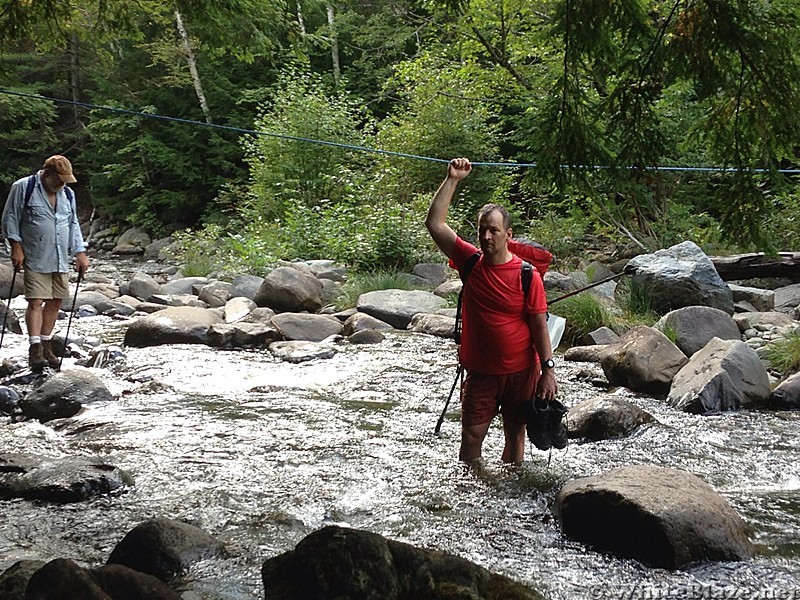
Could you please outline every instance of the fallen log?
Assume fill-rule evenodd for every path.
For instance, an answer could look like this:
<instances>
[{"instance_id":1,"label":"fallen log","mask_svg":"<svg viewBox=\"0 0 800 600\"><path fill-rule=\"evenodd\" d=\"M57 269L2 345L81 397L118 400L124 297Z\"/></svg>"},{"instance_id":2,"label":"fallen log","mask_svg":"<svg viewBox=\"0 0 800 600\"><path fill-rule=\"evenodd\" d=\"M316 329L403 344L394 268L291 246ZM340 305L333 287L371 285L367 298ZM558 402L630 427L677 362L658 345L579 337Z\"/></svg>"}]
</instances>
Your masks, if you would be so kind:
<instances>
[{"instance_id":1,"label":"fallen log","mask_svg":"<svg viewBox=\"0 0 800 600\"><path fill-rule=\"evenodd\" d=\"M726 256L709 257L721 278L726 281L757 278L778 277L783 277L795 279L800 279L800 252L782 252L774 256L769 256L764 253L754 253Z\"/></svg>"}]
</instances>

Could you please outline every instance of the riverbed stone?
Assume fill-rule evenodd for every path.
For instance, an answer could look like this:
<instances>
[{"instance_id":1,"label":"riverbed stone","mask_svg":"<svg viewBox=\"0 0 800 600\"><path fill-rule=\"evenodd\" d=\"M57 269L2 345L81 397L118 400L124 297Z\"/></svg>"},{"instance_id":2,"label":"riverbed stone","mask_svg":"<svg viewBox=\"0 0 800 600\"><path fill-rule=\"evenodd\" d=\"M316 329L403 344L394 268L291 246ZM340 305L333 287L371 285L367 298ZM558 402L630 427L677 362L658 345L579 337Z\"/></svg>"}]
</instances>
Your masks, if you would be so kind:
<instances>
[{"instance_id":1,"label":"riverbed stone","mask_svg":"<svg viewBox=\"0 0 800 600\"><path fill-rule=\"evenodd\" d=\"M695 414L706 414L742 408L757 408L765 405L770 395L769 377L766 368L754 350L742 341L713 338L703 349L694 354L685 366L675 375L667 399L668 404L683 411Z\"/></svg>"},{"instance_id":2,"label":"riverbed stone","mask_svg":"<svg viewBox=\"0 0 800 600\"><path fill-rule=\"evenodd\" d=\"M455 318L439 314L434 314L420 313L413 316L411 321L407 329L412 332L438 336L448 338L452 338L455 324Z\"/></svg>"},{"instance_id":3,"label":"riverbed stone","mask_svg":"<svg viewBox=\"0 0 800 600\"><path fill-rule=\"evenodd\" d=\"M157 517L140 523L125 535L112 551L107 563L124 565L142 573L150 574L162 581L168 582L178 577L199 561L216 557L226 556L227 552L222 542L194 525L163 517Z\"/></svg>"},{"instance_id":4,"label":"riverbed stone","mask_svg":"<svg viewBox=\"0 0 800 600\"><path fill-rule=\"evenodd\" d=\"M25 600L25 592L29 581L33 574L41 568L45 563L40 560L22 560L15 563L0 575L0 597L4 600Z\"/></svg>"},{"instance_id":5,"label":"riverbed stone","mask_svg":"<svg viewBox=\"0 0 800 600\"><path fill-rule=\"evenodd\" d=\"M709 306L720 309L729 314L733 313L733 295L731 290L718 274L711 260L694 242L686 241L669 248L631 258L625 269L633 273L631 285L643 291L647 296L653 309L661 314L683 307L697 305Z\"/></svg>"},{"instance_id":6,"label":"riverbed stone","mask_svg":"<svg viewBox=\"0 0 800 600\"><path fill-rule=\"evenodd\" d=\"M240 322L231 324L223 323L210 325L207 335L207 344L212 347L225 348L266 348L271 343L282 339L281 333L272 325L261 323L253 323Z\"/></svg>"},{"instance_id":7,"label":"riverbed stone","mask_svg":"<svg viewBox=\"0 0 800 600\"><path fill-rule=\"evenodd\" d=\"M54 419L71 417L78 413L84 405L94 402L113 400L114 397L99 377L87 369L76 367L57 372L46 378L20 401L20 406L25 416L30 419L37 419L43 423Z\"/></svg>"},{"instance_id":8,"label":"riverbed stone","mask_svg":"<svg viewBox=\"0 0 800 600\"><path fill-rule=\"evenodd\" d=\"M741 333L737 324L731 315L724 311L709 306L688 306L668 312L656 323L656 328L662 331L671 330L675 335L675 344L688 358L701 349L714 337L726 340L741 340Z\"/></svg>"},{"instance_id":9,"label":"riverbed stone","mask_svg":"<svg viewBox=\"0 0 800 600\"><path fill-rule=\"evenodd\" d=\"M769 407L775 410L800 410L800 373L795 373L779 384L772 392L769 399Z\"/></svg>"},{"instance_id":10,"label":"riverbed stone","mask_svg":"<svg viewBox=\"0 0 800 600\"><path fill-rule=\"evenodd\" d=\"M165 293L162 286L151 276L141 271L137 271L130 279L127 286L127 293L144 301L149 301L151 296Z\"/></svg>"},{"instance_id":11,"label":"riverbed stone","mask_svg":"<svg viewBox=\"0 0 800 600\"><path fill-rule=\"evenodd\" d=\"M284 361L292 363L300 363L318 359L328 359L333 357L336 353L336 349L329 344L322 344L306 341L277 341L269 345L269 351L277 358Z\"/></svg>"},{"instance_id":12,"label":"riverbed stone","mask_svg":"<svg viewBox=\"0 0 800 600\"><path fill-rule=\"evenodd\" d=\"M162 293L168 295L183 295L190 294L196 296L199 289L211 282L210 278L193 276L192 277L178 276L171 279L162 285Z\"/></svg>"},{"instance_id":13,"label":"riverbed stone","mask_svg":"<svg viewBox=\"0 0 800 600\"><path fill-rule=\"evenodd\" d=\"M468 599L473 600L543 600L542 594L504 576L493 573L467 560L444 552L419 548L366 531L335 526L326 526L302 539L293 550L266 560L263 564L261 572L266 597L275 600L306 600L312 598L350 598L364 600Z\"/></svg>"},{"instance_id":14,"label":"riverbed stone","mask_svg":"<svg viewBox=\"0 0 800 600\"><path fill-rule=\"evenodd\" d=\"M383 321L365 313L356 311L347 317L344 322L342 334L346 336L350 336L357 332L367 330L384 331L394 329L391 325Z\"/></svg>"},{"instance_id":15,"label":"riverbed stone","mask_svg":"<svg viewBox=\"0 0 800 600\"><path fill-rule=\"evenodd\" d=\"M7 304L0 304L0 323L5 323L5 333L11 332L17 334L22 334L23 332L22 326L18 316L13 308L9 309Z\"/></svg>"},{"instance_id":16,"label":"riverbed stone","mask_svg":"<svg viewBox=\"0 0 800 600\"><path fill-rule=\"evenodd\" d=\"M668 393L673 377L688 361L683 352L661 332L653 328L644 326L636 326L624 334L618 342L604 346L600 362L607 379L612 386L624 386L632 390L663 397Z\"/></svg>"},{"instance_id":17,"label":"riverbed stone","mask_svg":"<svg viewBox=\"0 0 800 600\"><path fill-rule=\"evenodd\" d=\"M277 312L306 312L317 313L323 306L322 298L323 284L312 274L302 272L294 263L292 267L284 266L273 269L265 278L253 299L258 306L271 308Z\"/></svg>"},{"instance_id":18,"label":"riverbed stone","mask_svg":"<svg viewBox=\"0 0 800 600\"><path fill-rule=\"evenodd\" d=\"M124 342L126 346L142 347L166 344L193 343L207 344L208 338L208 328L213 324L224 323L223 319L209 310L195 307L169 307L165 309L138 319L129 326L125 334Z\"/></svg>"},{"instance_id":19,"label":"riverbed stone","mask_svg":"<svg viewBox=\"0 0 800 600\"><path fill-rule=\"evenodd\" d=\"M4 262L0 264L0 298L7 301L9 297L15 297L24 294L24 288L23 277L21 273L17 272L15 277L15 270L8 264ZM12 279L14 284L12 290Z\"/></svg>"},{"instance_id":20,"label":"riverbed stone","mask_svg":"<svg viewBox=\"0 0 800 600\"><path fill-rule=\"evenodd\" d=\"M203 286L199 289L198 298L200 301L204 302L209 306L215 308L225 306L226 302L230 299L233 287L231 283L220 281L214 281Z\"/></svg>"},{"instance_id":21,"label":"riverbed stone","mask_svg":"<svg viewBox=\"0 0 800 600\"><path fill-rule=\"evenodd\" d=\"M224 307L224 317L226 323L234 323L244 318L252 312L257 306L252 299L242 296L237 296L227 300Z\"/></svg>"},{"instance_id":22,"label":"riverbed stone","mask_svg":"<svg viewBox=\"0 0 800 600\"><path fill-rule=\"evenodd\" d=\"M0 499L18 498L63 504L79 502L117 490L125 486L133 485L133 479L129 474L114 466L99 460L83 457L73 457L59 458L19 453L1 453L0 458Z\"/></svg>"},{"instance_id":23,"label":"riverbed stone","mask_svg":"<svg viewBox=\"0 0 800 600\"><path fill-rule=\"evenodd\" d=\"M272 323L283 335L285 340L296 341L302 341L319 342L334 335L341 335L343 327L342 323L334 317L326 315L295 313L286 312L275 315L272 319Z\"/></svg>"},{"instance_id":24,"label":"riverbed stone","mask_svg":"<svg viewBox=\"0 0 800 600\"><path fill-rule=\"evenodd\" d=\"M358 310L390 324L397 329L406 329L415 314L424 313L434 313L448 304L446 300L430 292L414 290L387 289L368 292L359 296L357 303Z\"/></svg>"},{"instance_id":25,"label":"riverbed stone","mask_svg":"<svg viewBox=\"0 0 800 600\"><path fill-rule=\"evenodd\" d=\"M640 561L652 567L676 569L697 561L731 561L746 560L754 556L754 548L749 538L750 529L723 497L701 479L686 471L650 465L633 465L612 470L597 476L581 478L567 483L558 492L554 509L565 535L570 538L588 544L597 549Z\"/></svg>"},{"instance_id":26,"label":"riverbed stone","mask_svg":"<svg viewBox=\"0 0 800 600\"><path fill-rule=\"evenodd\" d=\"M264 278L256 275L242 274L235 277L232 282L233 288L231 292L233 297L239 296L248 298L252 300L258 292L260 287L264 280Z\"/></svg>"},{"instance_id":27,"label":"riverbed stone","mask_svg":"<svg viewBox=\"0 0 800 600\"><path fill-rule=\"evenodd\" d=\"M592 441L622 437L629 435L643 424L650 423L656 420L651 415L634 404L619 398L599 397L583 401L569 409L565 418L569 438L587 438Z\"/></svg>"},{"instance_id":28,"label":"riverbed stone","mask_svg":"<svg viewBox=\"0 0 800 600\"><path fill-rule=\"evenodd\" d=\"M108 565L93 569L85 569L68 559L59 558L49 562L43 566L31 576L25 598L29 600L63 600L67 599L94 600L181 600L181 594L153 576L119 565Z\"/></svg>"}]
</instances>

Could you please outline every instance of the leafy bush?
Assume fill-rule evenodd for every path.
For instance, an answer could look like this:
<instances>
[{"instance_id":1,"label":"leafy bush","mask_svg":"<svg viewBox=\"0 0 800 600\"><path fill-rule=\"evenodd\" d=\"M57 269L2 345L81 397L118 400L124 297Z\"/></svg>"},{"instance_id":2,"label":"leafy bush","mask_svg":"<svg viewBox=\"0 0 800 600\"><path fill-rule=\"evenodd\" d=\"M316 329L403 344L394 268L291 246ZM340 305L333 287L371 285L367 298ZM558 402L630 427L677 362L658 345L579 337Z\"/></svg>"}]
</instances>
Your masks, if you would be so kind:
<instances>
[{"instance_id":1,"label":"leafy bush","mask_svg":"<svg viewBox=\"0 0 800 600\"><path fill-rule=\"evenodd\" d=\"M600 301L597 297L590 293L582 293L566 298L558 303L550 312L566 319L564 341L573 344L581 340L584 336L598 328L604 326L612 327L613 323L613 317L609 311Z\"/></svg>"},{"instance_id":2,"label":"leafy bush","mask_svg":"<svg viewBox=\"0 0 800 600\"><path fill-rule=\"evenodd\" d=\"M790 375L800 370L800 334L792 332L766 346L764 356L769 362L773 368L777 370L785 376Z\"/></svg>"}]
</instances>

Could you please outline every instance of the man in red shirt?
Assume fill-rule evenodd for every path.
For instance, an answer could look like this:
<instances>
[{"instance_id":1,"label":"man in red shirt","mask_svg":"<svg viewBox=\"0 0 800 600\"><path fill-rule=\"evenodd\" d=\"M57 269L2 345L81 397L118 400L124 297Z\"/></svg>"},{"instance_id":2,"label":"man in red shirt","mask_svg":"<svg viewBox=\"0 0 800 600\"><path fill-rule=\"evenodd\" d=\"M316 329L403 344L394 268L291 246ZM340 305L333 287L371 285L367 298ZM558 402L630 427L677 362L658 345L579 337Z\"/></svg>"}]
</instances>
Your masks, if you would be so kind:
<instances>
[{"instance_id":1,"label":"man in red shirt","mask_svg":"<svg viewBox=\"0 0 800 600\"><path fill-rule=\"evenodd\" d=\"M524 298L521 277L521 259L509 251L508 244L512 234L508 212L501 206L492 204L484 207L478 215L480 249L482 253L464 285L462 339L458 357L468 374L462 392L462 432L459 459L472 464L481 457L482 444L493 418L498 413L502 414L505 445L502 456L503 462L516 463L523 461L526 429L523 404L535 394L548 403L555 399L557 387L546 320L547 306L541 276L534 270L530 293ZM426 227L440 250L451 259L459 271L478 249L460 238L446 222L447 213L459 181L471 172L471 162L465 158L456 158L449 163L446 177L433 198L426 220Z\"/></svg>"}]
</instances>

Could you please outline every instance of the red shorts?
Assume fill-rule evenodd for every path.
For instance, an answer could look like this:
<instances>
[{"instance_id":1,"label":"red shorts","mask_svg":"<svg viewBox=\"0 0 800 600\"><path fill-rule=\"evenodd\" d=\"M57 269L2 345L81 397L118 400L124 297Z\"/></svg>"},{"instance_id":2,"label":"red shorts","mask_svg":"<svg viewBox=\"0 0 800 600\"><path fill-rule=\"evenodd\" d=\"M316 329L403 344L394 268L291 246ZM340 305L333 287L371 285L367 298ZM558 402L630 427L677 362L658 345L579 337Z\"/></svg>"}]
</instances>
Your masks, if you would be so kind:
<instances>
[{"instance_id":1,"label":"red shorts","mask_svg":"<svg viewBox=\"0 0 800 600\"><path fill-rule=\"evenodd\" d=\"M522 407L524 402L533 396L539 376L536 369L532 368L508 374L484 374L476 372L469 372L463 386L462 395L462 425L470 426L488 423L499 413L503 415L504 422L521 424L525 422Z\"/></svg>"}]
</instances>

